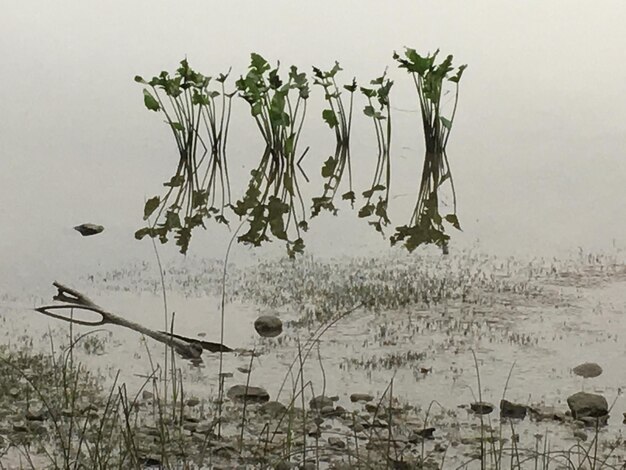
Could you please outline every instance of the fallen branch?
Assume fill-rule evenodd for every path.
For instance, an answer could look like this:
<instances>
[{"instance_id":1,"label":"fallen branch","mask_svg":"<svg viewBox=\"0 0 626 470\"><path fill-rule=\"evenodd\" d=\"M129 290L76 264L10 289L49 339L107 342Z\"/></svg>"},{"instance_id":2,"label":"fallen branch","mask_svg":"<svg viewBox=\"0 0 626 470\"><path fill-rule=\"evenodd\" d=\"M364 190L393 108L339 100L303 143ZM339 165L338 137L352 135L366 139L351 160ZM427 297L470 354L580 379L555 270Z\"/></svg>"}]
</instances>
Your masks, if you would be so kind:
<instances>
[{"instance_id":1,"label":"fallen branch","mask_svg":"<svg viewBox=\"0 0 626 470\"><path fill-rule=\"evenodd\" d=\"M108 324L113 324L129 328L162 343L174 348L176 352L186 359L199 359L204 349L214 352L220 351L229 352L233 350L221 344L197 340L178 335L152 330L139 324L125 319L105 310L83 294L56 281L52 284L58 289L57 294L53 296L53 300L63 303L34 308L36 311L53 318L85 326L98 326ZM100 320L82 320L52 312L56 310L63 310L66 309L77 309L95 312L101 316Z\"/></svg>"}]
</instances>

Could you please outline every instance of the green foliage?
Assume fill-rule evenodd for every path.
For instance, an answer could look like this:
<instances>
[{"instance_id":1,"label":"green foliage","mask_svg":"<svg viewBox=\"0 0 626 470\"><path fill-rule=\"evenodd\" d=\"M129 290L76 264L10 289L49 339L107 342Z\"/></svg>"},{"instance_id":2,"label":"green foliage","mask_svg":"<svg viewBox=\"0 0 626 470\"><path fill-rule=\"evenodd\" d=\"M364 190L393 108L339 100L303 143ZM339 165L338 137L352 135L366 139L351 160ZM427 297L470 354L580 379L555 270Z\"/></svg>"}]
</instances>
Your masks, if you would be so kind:
<instances>
[{"instance_id":1,"label":"green foliage","mask_svg":"<svg viewBox=\"0 0 626 470\"><path fill-rule=\"evenodd\" d=\"M292 65L284 75L258 53L252 53L247 74L236 80L236 92L226 94L225 83L229 74L220 74L214 80L195 71L183 60L173 76L165 71L147 81L137 75L134 80L144 85L143 98L147 109L164 115L166 123L174 136L178 151L178 164L172 177L164 184L165 194L152 197L145 202L144 221L154 221L134 233L137 240L149 236L165 244L172 235L183 254L187 252L193 229L204 226L207 218L228 226L227 208L244 220L245 232L237 238L240 243L258 246L274 239L286 243L288 255L292 257L304 250L303 232L308 230L307 213L300 188L300 178L308 179L300 164L310 148L298 150L310 92L308 76ZM325 210L337 215L337 194L354 208L356 197L353 187L350 145L354 96L358 89L366 101L362 114L373 122L377 143L377 163L370 186L361 193L364 200L357 213L381 234L390 223L388 208L391 180L391 120L390 93L394 83L385 73L359 88L355 79L341 86L336 78L343 68L337 62L327 71L313 67L313 84L323 89L326 106L320 115L335 137L335 152L324 160L320 170L324 181L321 195L312 199L311 218ZM437 52L423 57L411 48L406 50L403 58L394 52L394 58L412 77L418 94L426 143L426 153L416 206L409 224L397 228L391 239L392 245L402 241L410 252L423 243L433 243L445 248L449 239L443 225L443 221L461 230L456 213L456 194L446 152L446 147L456 111L459 83L466 66L453 68L451 55L437 64ZM264 141L264 148L257 165L251 172L245 193L232 205L226 154L226 145L231 113L231 100L236 93L250 106L250 114ZM440 212L443 185L449 181L454 207L443 216ZM445 116L441 114L441 98L447 91L446 84L454 89L454 108ZM210 88L211 83L218 83L217 89Z\"/></svg>"},{"instance_id":2,"label":"green foliage","mask_svg":"<svg viewBox=\"0 0 626 470\"><path fill-rule=\"evenodd\" d=\"M250 106L251 114L265 142L265 147L258 166L252 171L247 190L243 198L235 204L234 211L238 216L246 218L248 230L238 238L238 242L258 246L271 239L269 235L286 242L290 258L303 251L304 245L301 232L308 229L305 210L298 182L299 172L306 178L300 166L301 161L307 153L308 148L298 157L298 144L306 112L307 100L309 96L309 86L306 74L298 71L297 67L291 65L287 78L281 78L278 65L275 69L259 54L252 53L248 74L240 78L236 83L239 94Z\"/></svg>"},{"instance_id":3,"label":"green foliage","mask_svg":"<svg viewBox=\"0 0 626 470\"><path fill-rule=\"evenodd\" d=\"M376 134L378 151L376 168L372 184L368 190L363 191L362 196L367 199L358 213L359 218L365 218L369 219L368 223L378 232L383 234L383 227L390 223L387 212L391 179L390 145L391 141L391 114L389 94L394 82L387 78L386 73L370 82L373 87L361 87L360 91L367 99L368 104L364 107L363 112L366 116L372 119Z\"/></svg>"},{"instance_id":4,"label":"green foliage","mask_svg":"<svg viewBox=\"0 0 626 470\"><path fill-rule=\"evenodd\" d=\"M313 66L314 84L323 88L326 102L329 107L322 111L322 118L335 133L336 144L334 156L330 156L325 162L320 173L325 180L322 196L312 198L312 217L316 216L323 210L327 210L336 215L338 210L334 202L347 169L348 181L348 191L342 195L342 200L350 200L353 208L355 199L354 191L352 189L352 174L350 156L350 138L354 93L357 87L355 78L349 85L344 85L343 89L349 92L350 96L347 104L343 102L341 90L336 81L336 74L342 70L338 62L327 72Z\"/></svg>"},{"instance_id":5,"label":"green foliage","mask_svg":"<svg viewBox=\"0 0 626 470\"><path fill-rule=\"evenodd\" d=\"M224 211L230 204L230 186L226 156L226 144L230 119L232 94L226 94L224 84L229 74L221 74L215 79L219 84L219 91L208 88L212 79L194 71L184 59L172 77L166 70L148 81L139 76L135 76L135 81L148 86L150 90L144 88L144 103L147 109L164 114L165 120L173 134L178 152L178 164L174 174L169 181L162 185L168 189L163 197L155 196L146 201L144 209L144 220L148 220L156 211L156 216L153 223L136 231L135 237L140 240L146 236L159 239L163 243L167 243L169 234L173 233L182 254L187 252L193 228L205 227L204 220L212 218L219 223L228 224Z\"/></svg>"},{"instance_id":6,"label":"green foliage","mask_svg":"<svg viewBox=\"0 0 626 470\"><path fill-rule=\"evenodd\" d=\"M426 151L417 203L410 221L408 225L397 227L396 232L391 239L392 244L402 241L408 250L412 251L420 245L433 243L445 249L449 238L445 231L444 220L457 229L461 229L456 213L456 194L446 151L446 147L455 116L458 99L458 86L466 65L462 65L455 70L452 65L453 57L449 55L437 65L436 60L438 51L431 55L421 56L413 49L406 48L404 58L394 52L393 58L399 63L399 67L406 69L413 79L418 94L424 131ZM453 199L452 212L442 217L440 213L440 193L445 182L449 181ZM447 83L452 83L454 91L454 105L449 117L444 117L441 113L441 99Z\"/></svg>"}]
</instances>

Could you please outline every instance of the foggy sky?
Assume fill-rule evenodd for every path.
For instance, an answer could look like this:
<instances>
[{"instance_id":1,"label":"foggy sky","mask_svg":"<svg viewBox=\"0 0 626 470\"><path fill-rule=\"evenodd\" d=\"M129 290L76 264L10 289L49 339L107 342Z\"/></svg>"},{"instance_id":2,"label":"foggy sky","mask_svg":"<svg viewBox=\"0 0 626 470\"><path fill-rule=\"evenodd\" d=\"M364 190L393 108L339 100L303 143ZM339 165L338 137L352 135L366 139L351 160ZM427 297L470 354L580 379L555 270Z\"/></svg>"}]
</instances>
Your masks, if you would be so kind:
<instances>
[{"instance_id":1,"label":"foggy sky","mask_svg":"<svg viewBox=\"0 0 626 470\"><path fill-rule=\"evenodd\" d=\"M423 53L440 48L443 54L454 54L456 64L469 64L461 83L459 107L448 150L459 201L458 213L465 232L452 235L458 247L478 244L487 251L546 254L572 248L603 249L615 242L623 248L626 231L626 163L626 65L624 61L626 2L536 1L293 1L179 2L82 0L5 2L0 17L0 113L0 283L16 278L26 280L94 269L100 264L151 255L151 244L135 242L132 232L140 226L144 198L158 194L176 164L175 145L159 116L144 109L140 86L133 82L134 75L152 76L162 70L173 70L184 56L199 71L211 76L232 67L234 77L244 73L253 50L286 66L293 63L310 72L310 66L330 67L336 59L343 65L345 82L355 75L361 83L378 76L387 67L396 84L391 98L394 108L417 111L417 101L408 76L393 65L391 54L407 45ZM329 254L388 249L388 245L344 207L340 218L319 217L306 242L314 253ZM394 110L394 194L415 193L424 151L418 114ZM259 154L259 141L244 102L236 104L229 153L236 176L245 177ZM314 175L335 144L320 118L321 97L318 91L312 96L305 137L312 150L306 169ZM374 163L373 134L358 106L355 112L357 135L353 157L363 163L361 190L365 188ZM210 224L207 232L192 239L191 254L222 256L229 235ZM394 199L394 226L408 222L414 195ZM106 225L102 236L82 240L71 227L89 221ZM235 194L241 194L246 182L240 178L234 185Z\"/></svg>"}]
</instances>

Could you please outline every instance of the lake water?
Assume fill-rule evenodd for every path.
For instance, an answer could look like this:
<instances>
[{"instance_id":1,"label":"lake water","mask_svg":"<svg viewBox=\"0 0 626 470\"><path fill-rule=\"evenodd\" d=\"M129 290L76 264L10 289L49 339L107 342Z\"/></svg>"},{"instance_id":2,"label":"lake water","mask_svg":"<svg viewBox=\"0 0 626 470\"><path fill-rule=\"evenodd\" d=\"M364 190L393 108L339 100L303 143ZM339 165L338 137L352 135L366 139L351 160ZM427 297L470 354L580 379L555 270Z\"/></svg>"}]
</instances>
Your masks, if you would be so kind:
<instances>
[{"instance_id":1,"label":"lake water","mask_svg":"<svg viewBox=\"0 0 626 470\"><path fill-rule=\"evenodd\" d=\"M538 298L488 293L483 307L456 301L375 312L359 310L325 334L321 355L327 367L327 388L340 395L356 391L382 393L395 373L398 396L424 407L434 395L447 408L470 402L475 380L472 350L476 351L485 395L497 403L514 362L507 394L512 400L563 406L566 395L583 387L617 399L615 417L626 409L619 391L626 383L623 367L625 293L623 270L626 227L626 106L626 64L621 60L626 3L617 1L582 5L564 1L511 3L492 0L469 6L455 2L312 2L243 2L235 9L226 2L187 1L184 9L171 3L113 2L21 2L7 7L0 18L0 50L3 85L0 89L0 296L7 343L23 334L42 336L49 325L63 335L67 331L56 322L45 322L29 309L51 299L53 279L81 288L101 304L149 327L162 328L163 316L152 244L132 238L140 226L144 200L159 193L178 161L174 141L159 116L143 108L141 89L132 78L174 69L183 57L208 76L233 68L233 77L245 72L251 52L259 52L272 62L327 68L340 61L345 83L355 76L362 85L386 69L395 82L391 99L393 115L391 216L394 226L407 223L414 201L424 153L416 96L408 76L394 66L390 55L404 46L455 55L455 64L468 63L448 151L459 203L458 214L464 232L452 233L450 260L459 260L455 269L476 269L486 263L549 266L555 257L574 277L555 277L546 272L528 282L544 292ZM158 247L166 267L179 266L178 274L168 274L170 310L178 313L177 332L191 335L203 330L214 341L219 299L201 287L215 284L215 277L185 278L186 273L202 273L204 259L222 259L231 234L209 223L207 231L194 234L188 259L182 259L173 246ZM325 214L314 220L306 238L307 254L340 267L359 257L382 257L382 267L416 262L424 255L439 260L439 254L429 248L405 257L343 205L337 218ZM225 341L230 347L267 347L258 364L258 384L272 387L281 376L294 351L296 335L305 338L308 331L292 327L281 344L259 343L250 326L259 313L277 310L240 294L230 301ZM263 147L244 102L235 101L229 148L234 195L240 195ZM334 138L321 119L321 92L313 89L302 145L312 147L303 165L313 184L303 189L308 200L320 191L319 168L334 148ZM135 333L112 327L104 355L85 358L111 375L123 361L125 378L131 382L146 371L145 347ZM366 189L375 165L375 135L358 99L356 104L352 154L357 192ZM276 243L254 250L236 244L230 259L239 270L284 258L283 247ZM195 394L206 394L216 387L213 356L202 369L186 368ZM585 384L569 373L572 366L588 360L602 363L606 374ZM71 227L88 221L106 226L103 234L84 239ZM235 370L250 359L228 356L226 370ZM409 360L395 369L379 366L392 356ZM283 308L284 320L295 320L300 312ZM614 417L607 432L620 435L620 423ZM313 362L308 373L319 383L319 366ZM415 373L417 367L433 368L431 375ZM604 253L596 264L586 254Z\"/></svg>"}]
</instances>

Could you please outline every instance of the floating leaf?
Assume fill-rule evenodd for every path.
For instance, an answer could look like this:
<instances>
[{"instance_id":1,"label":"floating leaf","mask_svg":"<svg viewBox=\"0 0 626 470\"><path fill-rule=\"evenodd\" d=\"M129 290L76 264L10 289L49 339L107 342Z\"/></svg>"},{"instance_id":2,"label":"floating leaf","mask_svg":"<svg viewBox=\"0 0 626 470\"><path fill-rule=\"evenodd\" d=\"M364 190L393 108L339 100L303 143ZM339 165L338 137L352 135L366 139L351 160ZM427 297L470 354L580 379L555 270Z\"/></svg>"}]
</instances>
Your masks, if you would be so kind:
<instances>
[{"instance_id":1,"label":"floating leaf","mask_svg":"<svg viewBox=\"0 0 626 470\"><path fill-rule=\"evenodd\" d=\"M333 110L329 109L325 109L322 113L323 120L328 124L330 128L335 128L338 124L338 122L336 114Z\"/></svg>"},{"instance_id":2,"label":"floating leaf","mask_svg":"<svg viewBox=\"0 0 626 470\"><path fill-rule=\"evenodd\" d=\"M337 160L331 156L325 162L321 170L321 173L322 177L326 178L330 178L333 174L336 168L337 162Z\"/></svg>"},{"instance_id":3,"label":"floating leaf","mask_svg":"<svg viewBox=\"0 0 626 470\"><path fill-rule=\"evenodd\" d=\"M147 220L158 207L159 207L160 203L160 196L156 196L152 198L147 200L144 207L144 220Z\"/></svg>"}]
</instances>

